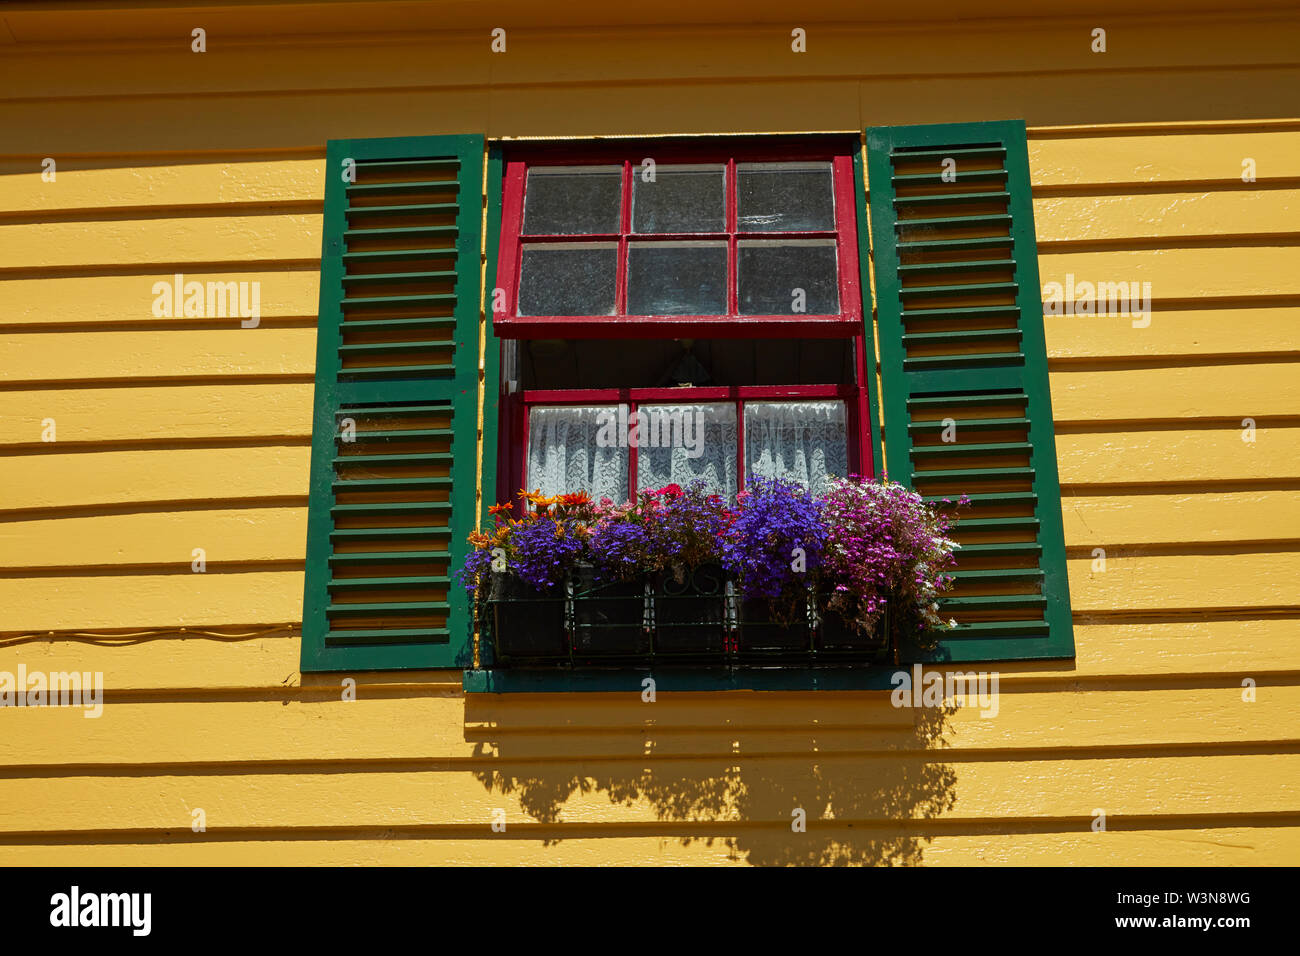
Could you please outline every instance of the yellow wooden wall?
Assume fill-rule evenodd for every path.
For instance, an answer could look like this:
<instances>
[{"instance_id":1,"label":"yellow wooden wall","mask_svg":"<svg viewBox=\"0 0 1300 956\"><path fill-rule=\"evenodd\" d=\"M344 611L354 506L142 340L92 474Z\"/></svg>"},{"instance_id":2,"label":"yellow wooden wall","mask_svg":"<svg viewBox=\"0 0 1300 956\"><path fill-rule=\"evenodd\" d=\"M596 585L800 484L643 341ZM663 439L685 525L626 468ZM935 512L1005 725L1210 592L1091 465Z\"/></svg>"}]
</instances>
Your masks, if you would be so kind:
<instances>
[{"instance_id":1,"label":"yellow wooden wall","mask_svg":"<svg viewBox=\"0 0 1300 956\"><path fill-rule=\"evenodd\" d=\"M207 54L189 53L188 38L0 44L0 671L102 670L109 693L99 720L65 708L0 710L0 863L812 863L816 862L1266 864L1300 863L1300 180L1300 21L1293 13L936 24L808 25L808 54L789 52L789 26L511 30L506 55L490 55L486 24L451 34L365 32L297 40L209 35ZM332 138L480 131L492 136L849 130L868 125L1024 117L1028 122L1042 280L1151 281L1156 313L1145 330L1125 318L1057 317L1046 320L1078 660L1003 666L997 718L966 709L941 718L892 709L884 693L663 694L654 705L621 695L464 696L453 672L358 675L357 701L341 701L338 676L297 672L325 141ZM261 282L263 320L255 330L231 320L154 319L151 284L173 274ZM1090 53L1091 28L1107 27L1109 53ZM808 833L790 832L792 808L808 811ZM57 159L57 182L42 183L40 160ZM206 549L207 573L191 573L192 549ZM45 418L56 419L57 443L40 441ZM507 833L490 831L493 810L506 811ZM1107 833L1090 829L1095 809L1107 812ZM191 831L192 810L205 811L207 832ZM1241 180L1245 158L1256 161L1257 182ZM1245 677L1257 682L1256 701L1242 701Z\"/></svg>"}]
</instances>

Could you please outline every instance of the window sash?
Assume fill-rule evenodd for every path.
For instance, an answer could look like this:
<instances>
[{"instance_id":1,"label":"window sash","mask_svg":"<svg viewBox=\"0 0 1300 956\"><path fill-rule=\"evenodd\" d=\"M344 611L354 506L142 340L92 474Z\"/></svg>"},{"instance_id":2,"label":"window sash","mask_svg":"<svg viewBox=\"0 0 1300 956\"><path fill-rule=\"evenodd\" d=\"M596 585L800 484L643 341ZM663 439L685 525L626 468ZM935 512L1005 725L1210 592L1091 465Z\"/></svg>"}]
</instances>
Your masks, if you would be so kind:
<instances>
[{"instance_id":1,"label":"window sash","mask_svg":"<svg viewBox=\"0 0 1300 956\"><path fill-rule=\"evenodd\" d=\"M818 144L687 148L681 145L656 151L655 144L641 144L636 153L591 147L580 151L523 153L507 163L502 239L497 284L504 294L497 302L493 320L504 335L630 335L631 329L652 325L664 333L684 329L697 336L778 335L783 330L806 336L851 336L860 332L862 318L853 158L846 145L831 149L824 141ZM790 310L771 314L743 314L738 299L738 255L740 242L823 240L835 244L837 309L833 312L796 312L793 300ZM726 309L698 314L640 314L628 311L628 246L685 242L724 242L727 250ZM614 307L611 314L593 315L521 314L520 305L522 262L526 247L574 242L611 242L617 245ZM618 232L553 234L524 232L523 211L529 172L544 169L611 169L614 159L622 166L622 185ZM801 167L830 165L833 196L834 228L805 230L747 229L737 226L737 166L752 168L778 163ZM725 230L677 233L633 232L633 184L647 152L654 154L657 168L666 171L721 167L725 172Z\"/></svg>"},{"instance_id":2,"label":"window sash","mask_svg":"<svg viewBox=\"0 0 1300 956\"><path fill-rule=\"evenodd\" d=\"M684 486L696 477L708 477L712 489L733 499L754 474L797 480L816 491L824 490L826 476L856 473L860 450L856 437L856 388L852 386L803 386L786 388L755 387L648 390L533 391L523 394L523 487L547 494L585 490L594 497L621 501L630 498L629 478L636 490L675 482ZM722 467L711 446L720 439L715 435L699 456L691 454L690 443L699 443L700 419L684 420L703 411L708 416L704 424L707 431L722 431L721 441L733 436ZM828 445L810 433L839 428L839 444ZM560 437L581 436L579 447L557 447ZM660 450L665 443L682 443L666 459ZM804 421L788 413L800 405L810 413ZM783 448L772 447L773 434L789 444ZM677 410L684 414L680 424L671 418ZM661 475L645 467L652 459ZM748 447L761 436L759 448Z\"/></svg>"}]
</instances>

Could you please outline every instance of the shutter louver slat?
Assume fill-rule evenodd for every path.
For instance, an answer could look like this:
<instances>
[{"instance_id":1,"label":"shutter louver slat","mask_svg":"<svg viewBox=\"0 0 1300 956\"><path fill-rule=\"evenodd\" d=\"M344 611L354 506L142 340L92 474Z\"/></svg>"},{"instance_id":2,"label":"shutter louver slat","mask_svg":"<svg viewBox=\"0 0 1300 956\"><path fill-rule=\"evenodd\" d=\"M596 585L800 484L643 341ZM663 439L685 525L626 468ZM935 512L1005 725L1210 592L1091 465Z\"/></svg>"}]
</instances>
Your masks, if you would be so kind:
<instances>
[{"instance_id":1,"label":"shutter louver slat","mask_svg":"<svg viewBox=\"0 0 1300 956\"><path fill-rule=\"evenodd\" d=\"M938 649L915 659L963 661L1072 656L1073 644L1029 182L1023 123L1002 122L868 129L867 154L888 474L937 504L967 494L971 503L954 532L960 544L955 589L942 603L941 612L960 626L941 635Z\"/></svg>"},{"instance_id":2,"label":"shutter louver slat","mask_svg":"<svg viewBox=\"0 0 1300 956\"><path fill-rule=\"evenodd\" d=\"M462 667L472 660L469 604L452 576L464 558L466 534L475 527L479 503L476 465L483 139L475 136L330 142L327 154L327 180L303 640L303 671ZM345 182L340 174L347 158L355 163L355 182ZM495 430L485 422L484 440L495 440Z\"/></svg>"}]
</instances>

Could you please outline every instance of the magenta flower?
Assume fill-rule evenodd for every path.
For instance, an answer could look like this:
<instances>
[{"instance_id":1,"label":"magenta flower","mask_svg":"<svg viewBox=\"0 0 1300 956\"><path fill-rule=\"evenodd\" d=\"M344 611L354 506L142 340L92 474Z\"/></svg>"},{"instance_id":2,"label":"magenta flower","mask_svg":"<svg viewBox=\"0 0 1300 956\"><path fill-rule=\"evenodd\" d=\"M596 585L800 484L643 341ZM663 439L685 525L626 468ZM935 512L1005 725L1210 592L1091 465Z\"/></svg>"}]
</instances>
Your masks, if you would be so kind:
<instances>
[{"instance_id":1,"label":"magenta flower","mask_svg":"<svg viewBox=\"0 0 1300 956\"><path fill-rule=\"evenodd\" d=\"M873 628L887 605L892 604L908 623L927 629L946 625L937 612L937 597L949 588L953 579L944 572L954 564L953 552L957 546L947 535L951 519L924 502L920 495L895 482L857 479L835 479L822 501L827 537L824 561L826 577L834 583L830 604L846 618L864 629Z\"/></svg>"}]
</instances>

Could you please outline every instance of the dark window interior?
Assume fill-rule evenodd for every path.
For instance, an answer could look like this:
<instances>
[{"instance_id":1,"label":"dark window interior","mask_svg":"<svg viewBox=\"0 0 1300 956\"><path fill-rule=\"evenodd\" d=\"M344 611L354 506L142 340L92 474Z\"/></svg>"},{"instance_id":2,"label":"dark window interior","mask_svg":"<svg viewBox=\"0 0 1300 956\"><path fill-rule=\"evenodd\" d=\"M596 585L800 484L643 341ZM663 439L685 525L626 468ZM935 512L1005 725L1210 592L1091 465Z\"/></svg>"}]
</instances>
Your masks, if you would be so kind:
<instances>
[{"instance_id":1,"label":"dark window interior","mask_svg":"<svg viewBox=\"0 0 1300 956\"><path fill-rule=\"evenodd\" d=\"M652 388L657 387L855 384L854 339L709 339L587 340L536 339L519 341L517 349L511 349L520 364L518 376L507 374L505 378L520 380L524 389Z\"/></svg>"}]
</instances>

